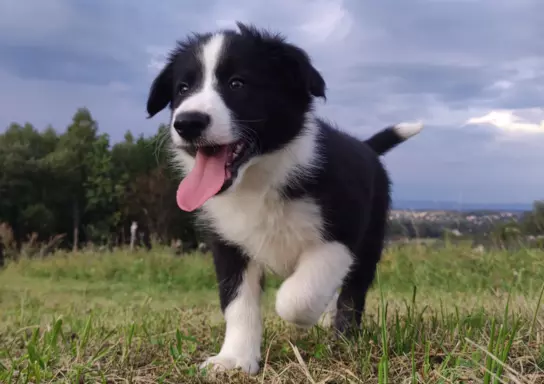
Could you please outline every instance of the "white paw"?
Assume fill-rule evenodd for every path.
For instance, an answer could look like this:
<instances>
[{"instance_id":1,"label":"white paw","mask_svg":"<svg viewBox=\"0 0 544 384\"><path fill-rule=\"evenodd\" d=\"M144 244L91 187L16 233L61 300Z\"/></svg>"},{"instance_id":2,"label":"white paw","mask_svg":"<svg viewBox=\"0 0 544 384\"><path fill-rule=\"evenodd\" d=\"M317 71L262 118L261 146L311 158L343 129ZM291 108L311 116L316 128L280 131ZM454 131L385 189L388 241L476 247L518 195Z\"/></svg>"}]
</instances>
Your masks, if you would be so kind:
<instances>
[{"instance_id":1,"label":"white paw","mask_svg":"<svg viewBox=\"0 0 544 384\"><path fill-rule=\"evenodd\" d=\"M334 323L337 311L337 301L339 296L338 292L337 292L329 303L324 313L322 314L318 323L321 327L326 328L327 328L331 327Z\"/></svg>"},{"instance_id":2,"label":"white paw","mask_svg":"<svg viewBox=\"0 0 544 384\"><path fill-rule=\"evenodd\" d=\"M239 356L223 355L219 354L206 359L200 366L200 370L205 368L209 370L218 372L236 369L239 368L244 372L252 375L256 375L259 370L259 359L248 356Z\"/></svg>"},{"instance_id":3,"label":"white paw","mask_svg":"<svg viewBox=\"0 0 544 384\"><path fill-rule=\"evenodd\" d=\"M298 282L295 279L289 278L281 285L277 293L276 300L276 312L282 319L299 327L308 328L313 326L318 323L320 317L324 312L329 302L328 297L323 295L319 291L315 292L310 292L307 290L301 290L297 285Z\"/></svg>"}]
</instances>

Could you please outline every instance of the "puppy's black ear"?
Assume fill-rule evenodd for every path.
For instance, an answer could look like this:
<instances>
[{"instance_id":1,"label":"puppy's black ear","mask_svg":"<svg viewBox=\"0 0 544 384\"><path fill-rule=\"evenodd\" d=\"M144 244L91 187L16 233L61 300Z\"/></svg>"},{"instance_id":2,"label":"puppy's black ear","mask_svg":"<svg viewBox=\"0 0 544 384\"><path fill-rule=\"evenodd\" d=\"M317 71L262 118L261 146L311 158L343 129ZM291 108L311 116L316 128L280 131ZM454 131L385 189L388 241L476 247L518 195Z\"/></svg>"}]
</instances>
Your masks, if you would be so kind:
<instances>
[{"instance_id":1,"label":"puppy's black ear","mask_svg":"<svg viewBox=\"0 0 544 384\"><path fill-rule=\"evenodd\" d=\"M161 111L170 103L172 98L173 66L172 62L169 62L154 80L151 86L147 102L148 119L152 117L156 114Z\"/></svg>"},{"instance_id":2,"label":"puppy's black ear","mask_svg":"<svg viewBox=\"0 0 544 384\"><path fill-rule=\"evenodd\" d=\"M313 66L309 57L305 51L292 44L287 43L284 37L279 34L274 33L264 30L260 31L255 26L237 22L238 27L242 36L250 37L258 44L264 44L267 50L266 54L274 60L280 60L282 71L287 74L291 83L304 89L309 96L326 98L325 92L326 86L324 79L314 66Z\"/></svg>"},{"instance_id":3,"label":"puppy's black ear","mask_svg":"<svg viewBox=\"0 0 544 384\"><path fill-rule=\"evenodd\" d=\"M293 65L295 70L293 73L297 76L301 76L296 80L304 82L304 86L309 94L315 97L320 97L326 100L326 84L322 76L317 69L313 66L309 57L303 50L293 45L284 42L284 48L285 56L292 67Z\"/></svg>"}]
</instances>

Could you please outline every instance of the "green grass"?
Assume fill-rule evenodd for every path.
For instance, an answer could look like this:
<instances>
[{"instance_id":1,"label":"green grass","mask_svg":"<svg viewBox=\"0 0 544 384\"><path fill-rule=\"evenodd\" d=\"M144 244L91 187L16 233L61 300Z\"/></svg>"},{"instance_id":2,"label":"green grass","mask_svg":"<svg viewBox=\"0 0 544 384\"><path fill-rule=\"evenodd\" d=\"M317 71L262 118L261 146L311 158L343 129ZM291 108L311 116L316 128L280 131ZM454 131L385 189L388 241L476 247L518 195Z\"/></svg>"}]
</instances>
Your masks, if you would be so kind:
<instances>
[{"instance_id":1,"label":"green grass","mask_svg":"<svg viewBox=\"0 0 544 384\"><path fill-rule=\"evenodd\" d=\"M358 339L335 341L329 330L317 328L303 331L286 324L273 312L275 290L281 282L269 277L263 305L265 317L262 369L255 378L236 371L216 376L196 369L202 359L219 351L224 331L224 325L218 303L214 272L209 256L195 254L182 258L171 257L168 252L59 255L43 260L25 260L9 264L0 274L0 383L19 383L197 383L206 382L325 383L544 383L544 252L526 250L515 253L501 252L478 254L468 248L456 247L434 250L422 246L387 251L380 266L379 277L368 296L364 326Z\"/></svg>"}]
</instances>

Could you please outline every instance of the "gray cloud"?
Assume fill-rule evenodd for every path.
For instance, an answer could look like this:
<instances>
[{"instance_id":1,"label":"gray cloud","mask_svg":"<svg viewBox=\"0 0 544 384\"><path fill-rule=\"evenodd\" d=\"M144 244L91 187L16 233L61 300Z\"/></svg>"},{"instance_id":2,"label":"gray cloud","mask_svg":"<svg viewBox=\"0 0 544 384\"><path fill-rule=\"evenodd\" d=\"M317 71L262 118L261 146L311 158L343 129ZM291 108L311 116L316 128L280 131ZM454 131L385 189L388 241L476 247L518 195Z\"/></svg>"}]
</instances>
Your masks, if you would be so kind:
<instances>
[{"instance_id":1,"label":"gray cloud","mask_svg":"<svg viewBox=\"0 0 544 384\"><path fill-rule=\"evenodd\" d=\"M136 81L143 71L133 67L127 67L126 63L111 56L103 56L77 52L61 48L47 48L40 46L5 46L0 46L0 62L4 69L21 78L61 81L90 84L99 84L106 85L111 82L131 82Z\"/></svg>"},{"instance_id":2,"label":"gray cloud","mask_svg":"<svg viewBox=\"0 0 544 384\"><path fill-rule=\"evenodd\" d=\"M318 111L359 137L365 137L386 125L405 120L421 119L428 125L422 134L389 154L384 159L395 183L395 196L412 199L456 199L461 196L466 201L523 201L542 197L544 178L535 177L544 161L543 135L509 135L492 126L462 126L471 117L482 116L496 109L530 109L544 106L544 45L538 37L544 35L544 5L538 0L409 0L396 2L345 0L279 0L272 3L262 0L219 0L181 5L175 0L127 2L69 0L27 1L5 0L0 5L0 125L5 126L12 121L31 121L41 128L50 123L60 128L66 126L77 106L88 106L104 129L119 140L127 129L148 134L167 118L166 112L151 121L145 120L145 101L150 83L160 67L160 56L172 47L175 41L192 31L203 31L233 25L235 20L248 21L283 32L289 39L307 50L328 83L328 102L318 104Z\"/></svg>"}]
</instances>

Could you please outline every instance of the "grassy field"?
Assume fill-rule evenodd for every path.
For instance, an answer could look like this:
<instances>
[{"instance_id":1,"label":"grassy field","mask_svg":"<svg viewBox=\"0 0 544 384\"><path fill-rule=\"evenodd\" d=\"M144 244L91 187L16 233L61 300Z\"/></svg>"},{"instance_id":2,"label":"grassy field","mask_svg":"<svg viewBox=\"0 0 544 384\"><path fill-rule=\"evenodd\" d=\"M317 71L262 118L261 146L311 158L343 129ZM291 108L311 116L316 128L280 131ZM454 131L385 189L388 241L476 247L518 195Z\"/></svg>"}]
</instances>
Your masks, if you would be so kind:
<instances>
[{"instance_id":1,"label":"grassy field","mask_svg":"<svg viewBox=\"0 0 544 384\"><path fill-rule=\"evenodd\" d=\"M196 255L174 258L168 252L59 255L43 260L26 260L9 264L0 274L0 383L118 383L202 383L206 382L251 383L544 383L544 311L542 299L544 279L544 252L527 250L518 252L475 253L468 248L456 247L434 250L422 246L387 251L380 266L379 278L369 294L363 330L356 340L334 340L330 331L316 327L305 331L285 324L273 311L274 293L280 282L275 278L268 279L264 298L265 322L262 369L255 378L238 372L216 375L197 370L198 363L220 349L224 326L218 303L215 278L209 255Z\"/></svg>"}]
</instances>

